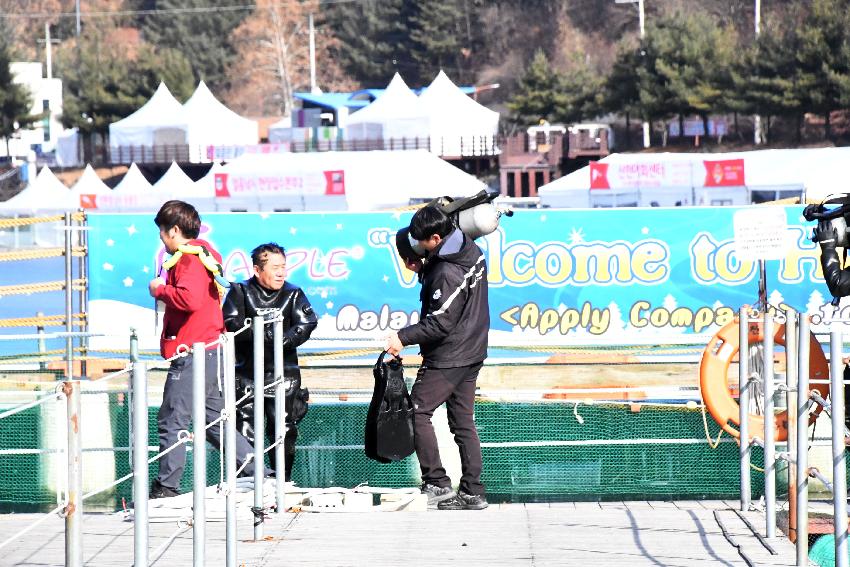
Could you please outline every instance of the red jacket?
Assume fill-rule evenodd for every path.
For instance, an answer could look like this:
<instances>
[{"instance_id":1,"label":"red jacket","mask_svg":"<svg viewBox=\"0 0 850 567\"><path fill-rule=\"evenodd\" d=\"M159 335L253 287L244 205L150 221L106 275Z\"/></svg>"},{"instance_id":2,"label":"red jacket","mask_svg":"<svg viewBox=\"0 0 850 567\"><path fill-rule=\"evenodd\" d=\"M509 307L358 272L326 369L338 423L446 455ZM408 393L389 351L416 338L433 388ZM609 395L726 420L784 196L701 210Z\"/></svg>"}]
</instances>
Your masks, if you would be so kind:
<instances>
[{"instance_id":1,"label":"red jacket","mask_svg":"<svg viewBox=\"0 0 850 567\"><path fill-rule=\"evenodd\" d=\"M185 253L167 273L165 283L155 290L155 298L164 302L165 306L160 352L164 358L171 358L176 352L178 345L185 344L188 348L195 342L209 343L217 339L225 331L219 293L212 274L206 269L197 255ZM187 244L204 246L218 261L223 261L220 255L207 241L195 239Z\"/></svg>"}]
</instances>

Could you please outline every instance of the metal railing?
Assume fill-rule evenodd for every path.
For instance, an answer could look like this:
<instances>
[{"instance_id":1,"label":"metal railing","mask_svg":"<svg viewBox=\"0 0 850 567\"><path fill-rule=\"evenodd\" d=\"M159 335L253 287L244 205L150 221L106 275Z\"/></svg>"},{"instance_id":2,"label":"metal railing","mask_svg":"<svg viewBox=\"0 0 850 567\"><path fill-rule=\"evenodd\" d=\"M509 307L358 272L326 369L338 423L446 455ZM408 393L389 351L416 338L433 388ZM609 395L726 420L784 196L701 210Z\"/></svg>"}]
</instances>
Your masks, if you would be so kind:
<instances>
[{"instance_id":1,"label":"metal railing","mask_svg":"<svg viewBox=\"0 0 850 567\"><path fill-rule=\"evenodd\" d=\"M236 406L248 396L235 400L235 336L250 329L254 332L254 349L256 360L254 380L254 452L247 459L254 463L254 540L262 539L266 509L264 499L265 453L276 448L276 471L275 510L279 513L285 511L286 485L285 481L286 457L283 445L287 427L286 420L282 316L268 322L257 316L235 332L228 332L209 344L195 343L190 349L183 345L172 359L154 363L139 360L135 333L131 337L131 357L127 368L100 379L99 383L123 376L130 377L132 472L84 494L82 480L85 474L82 457L82 432L88 426L80 410L81 386L85 380L74 379L61 382L61 390L34 401L21 404L0 413L3 419L54 400L67 399L67 446L62 450L68 457L66 489L55 508L0 543L0 549L11 544L57 513L65 518L65 565L83 566L83 501L133 478L134 565L150 565L149 532L149 465L182 444L193 441L193 503L191 524L193 531L193 566L205 566L206 520L205 500L207 483L206 469L206 429L220 426L225 430L218 448L225 458L224 476L220 492L226 498L226 566L237 566ZM192 412L193 432L179 435L176 443L150 457L148 445L148 369L162 366L184 356L193 356L193 397ZM206 423L206 382L204 357L210 348L217 348L221 361L224 408L220 416L210 423ZM274 387L276 410L276 440L265 448L264 405L265 391ZM267 323L273 325L274 350L274 382L266 386L264 382L264 327Z\"/></svg>"},{"instance_id":2,"label":"metal railing","mask_svg":"<svg viewBox=\"0 0 850 567\"><path fill-rule=\"evenodd\" d=\"M754 312L742 307L739 314L740 334L739 364L740 454L740 509L745 512L751 508L751 446L758 445L764 448L765 535L769 539L776 537L776 464L780 459L789 463L789 536L793 535L796 547L796 565L808 565L809 478L818 478L832 494L836 567L848 567L848 548L847 497L844 390L842 350L843 336L839 325L850 320L831 320L829 336L829 380L810 380L811 318L789 310L784 313ZM831 457L833 476L831 482L816 468L808 466L810 409L813 402L822 406L831 419ZM788 412L787 452L776 453L774 409L774 387L785 390ZM784 384L776 384L773 370L774 320L777 316L785 325L786 379ZM750 371L746 347L749 343L749 325L754 322L763 322L762 342L763 360L761 376ZM760 382L763 392L764 429L760 432L749 432L750 386ZM830 400L826 401L810 384L830 384Z\"/></svg>"}]
</instances>

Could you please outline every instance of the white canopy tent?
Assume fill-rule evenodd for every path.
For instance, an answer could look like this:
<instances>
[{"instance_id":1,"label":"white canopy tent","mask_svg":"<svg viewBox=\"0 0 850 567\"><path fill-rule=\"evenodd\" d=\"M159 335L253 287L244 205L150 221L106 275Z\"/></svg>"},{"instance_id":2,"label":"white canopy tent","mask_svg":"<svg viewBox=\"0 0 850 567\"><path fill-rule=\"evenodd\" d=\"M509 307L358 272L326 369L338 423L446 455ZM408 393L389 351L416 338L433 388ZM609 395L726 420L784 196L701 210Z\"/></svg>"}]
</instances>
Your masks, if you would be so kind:
<instances>
[{"instance_id":1,"label":"white canopy tent","mask_svg":"<svg viewBox=\"0 0 850 567\"><path fill-rule=\"evenodd\" d=\"M79 202L74 197L71 192L53 173L46 165L40 171L33 182L26 187L22 191L5 202L0 202L0 212L25 213L39 211L71 211L79 208Z\"/></svg>"},{"instance_id":2,"label":"white canopy tent","mask_svg":"<svg viewBox=\"0 0 850 567\"><path fill-rule=\"evenodd\" d=\"M447 194L454 197L472 195L485 188L485 184L425 150L405 151L335 152L278 154L246 154L226 165L218 176L218 195L217 202L219 210L275 210L310 211L333 210L368 211L408 205L413 201L419 201Z\"/></svg>"},{"instance_id":3,"label":"white canopy tent","mask_svg":"<svg viewBox=\"0 0 850 567\"><path fill-rule=\"evenodd\" d=\"M187 142L190 147L190 162L209 161L207 154L207 146L241 146L257 144L259 139L259 127L257 122L243 117L229 109L214 96L205 83L201 81L193 94L183 106L183 116L188 124Z\"/></svg>"},{"instance_id":4,"label":"white canopy tent","mask_svg":"<svg viewBox=\"0 0 850 567\"><path fill-rule=\"evenodd\" d=\"M170 92L165 84L161 82L153 95L143 106L127 117L109 125L110 146L112 149L127 146L150 146L166 144L183 144L187 143L188 124L183 117L183 107Z\"/></svg>"},{"instance_id":5,"label":"white canopy tent","mask_svg":"<svg viewBox=\"0 0 850 567\"><path fill-rule=\"evenodd\" d=\"M461 91L441 69L436 78L419 97L420 102L428 114L430 124L431 150L439 155L448 156L458 156L481 155L485 150L493 147L495 137L498 133L499 113L489 109L480 104Z\"/></svg>"},{"instance_id":6,"label":"white canopy tent","mask_svg":"<svg viewBox=\"0 0 850 567\"><path fill-rule=\"evenodd\" d=\"M104 195L110 195L112 191L99 177L90 164L88 164L85 169L82 175L71 189L71 193L78 202L79 207L87 209L94 209L98 208L98 200Z\"/></svg>"},{"instance_id":7,"label":"white canopy tent","mask_svg":"<svg viewBox=\"0 0 850 567\"><path fill-rule=\"evenodd\" d=\"M381 139L400 143L404 140L424 139L430 135L430 123L428 113L417 96L410 89L397 72L383 93L373 102L364 108L352 114L348 119L344 133L344 138L350 140Z\"/></svg>"}]
</instances>

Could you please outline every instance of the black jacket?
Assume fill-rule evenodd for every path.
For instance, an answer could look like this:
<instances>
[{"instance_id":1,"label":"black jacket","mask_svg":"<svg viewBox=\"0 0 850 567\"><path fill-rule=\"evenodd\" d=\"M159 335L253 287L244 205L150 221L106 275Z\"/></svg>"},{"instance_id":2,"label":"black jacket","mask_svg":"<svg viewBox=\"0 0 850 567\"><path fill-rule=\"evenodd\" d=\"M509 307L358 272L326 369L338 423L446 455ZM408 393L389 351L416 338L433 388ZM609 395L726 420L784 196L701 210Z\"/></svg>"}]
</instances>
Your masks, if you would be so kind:
<instances>
[{"instance_id":1,"label":"black jacket","mask_svg":"<svg viewBox=\"0 0 850 567\"><path fill-rule=\"evenodd\" d=\"M838 254L834 246L827 246L821 245L821 262L824 278L828 288L833 297L842 297L850 295L850 270L842 269Z\"/></svg>"},{"instance_id":2,"label":"black jacket","mask_svg":"<svg viewBox=\"0 0 850 567\"><path fill-rule=\"evenodd\" d=\"M419 323L401 329L398 334L403 345L419 344L425 365L438 368L448 368L472 365L483 361L487 356L488 334L490 324L488 296L487 269L484 255L479 247L457 228L445 238L426 260L423 274L420 298L422 302L421 319Z\"/></svg>"},{"instance_id":3,"label":"black jacket","mask_svg":"<svg viewBox=\"0 0 850 567\"><path fill-rule=\"evenodd\" d=\"M317 318L303 291L298 287L287 282L280 290L274 291L263 288L254 276L246 282L233 283L225 299L223 306L224 323L228 331L236 331L243 327L245 320L259 315L268 321L276 318L280 312L283 317L283 332L284 362L288 377L297 372L298 362L296 348L307 340L317 325ZM236 371L241 376L250 378L253 374L253 333L250 328L236 336ZM264 351L266 380L270 380L274 370L274 361L273 324L265 324L264 328L265 336Z\"/></svg>"}]
</instances>

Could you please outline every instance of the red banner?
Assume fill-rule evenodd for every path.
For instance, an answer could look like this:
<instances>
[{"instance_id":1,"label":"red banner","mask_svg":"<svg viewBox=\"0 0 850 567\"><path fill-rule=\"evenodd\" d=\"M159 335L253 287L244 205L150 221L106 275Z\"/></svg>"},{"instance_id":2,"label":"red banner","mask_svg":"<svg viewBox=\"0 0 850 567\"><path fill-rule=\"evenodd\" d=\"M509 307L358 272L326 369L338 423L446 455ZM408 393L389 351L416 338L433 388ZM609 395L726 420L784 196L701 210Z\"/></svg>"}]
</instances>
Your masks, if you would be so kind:
<instances>
[{"instance_id":1,"label":"red banner","mask_svg":"<svg viewBox=\"0 0 850 567\"><path fill-rule=\"evenodd\" d=\"M608 179L608 164L596 162L590 162L590 189L611 189Z\"/></svg>"},{"instance_id":2,"label":"red banner","mask_svg":"<svg viewBox=\"0 0 850 567\"><path fill-rule=\"evenodd\" d=\"M217 173L214 175L215 191L215 197L231 197L227 186L227 182L228 174L224 173Z\"/></svg>"},{"instance_id":3,"label":"red banner","mask_svg":"<svg viewBox=\"0 0 850 567\"><path fill-rule=\"evenodd\" d=\"M734 159L730 160L704 161L706 173L704 184L705 187L718 187L741 186L745 186L745 171L743 159Z\"/></svg>"},{"instance_id":4,"label":"red banner","mask_svg":"<svg viewBox=\"0 0 850 567\"><path fill-rule=\"evenodd\" d=\"M80 203L80 207L86 209L97 209L97 195L93 194L79 194Z\"/></svg>"},{"instance_id":5,"label":"red banner","mask_svg":"<svg viewBox=\"0 0 850 567\"><path fill-rule=\"evenodd\" d=\"M344 170L331 170L329 171L324 171L326 184L325 195L345 195L345 189Z\"/></svg>"}]
</instances>

